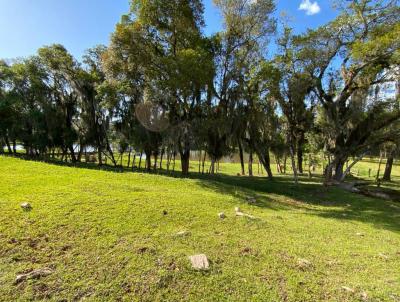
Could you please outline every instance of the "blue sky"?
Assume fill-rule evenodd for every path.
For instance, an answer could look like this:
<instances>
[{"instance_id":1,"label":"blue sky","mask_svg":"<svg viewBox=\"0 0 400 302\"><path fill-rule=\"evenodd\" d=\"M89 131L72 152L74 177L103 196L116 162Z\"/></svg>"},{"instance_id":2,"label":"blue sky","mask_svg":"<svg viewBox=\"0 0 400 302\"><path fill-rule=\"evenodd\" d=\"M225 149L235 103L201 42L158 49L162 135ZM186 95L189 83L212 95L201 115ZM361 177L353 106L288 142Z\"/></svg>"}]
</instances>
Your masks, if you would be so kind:
<instances>
[{"instance_id":1,"label":"blue sky","mask_svg":"<svg viewBox=\"0 0 400 302\"><path fill-rule=\"evenodd\" d=\"M100 44L107 44L116 23L120 20L120 16L129 10L129 0L0 0L0 58L12 58L28 56L34 54L39 47L56 43L61 43L74 55L79 59L87 48ZM283 10L288 15L296 32L301 32L308 28L314 28L332 19L336 15L331 6L331 1L327 0L276 0L277 9L275 15L279 16ZM206 35L217 31L221 28L221 22L218 12L210 0L204 0L205 6L205 17L207 25ZM303 10L298 10L303 1Z\"/></svg>"}]
</instances>

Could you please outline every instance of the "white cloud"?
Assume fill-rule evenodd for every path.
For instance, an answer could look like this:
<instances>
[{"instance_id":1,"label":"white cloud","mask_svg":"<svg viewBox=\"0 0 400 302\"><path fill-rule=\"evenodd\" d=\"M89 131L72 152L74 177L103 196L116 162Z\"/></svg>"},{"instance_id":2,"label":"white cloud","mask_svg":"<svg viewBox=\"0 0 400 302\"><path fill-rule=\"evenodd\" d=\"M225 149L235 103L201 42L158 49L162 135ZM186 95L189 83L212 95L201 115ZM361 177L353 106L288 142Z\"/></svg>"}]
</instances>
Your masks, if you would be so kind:
<instances>
[{"instance_id":1,"label":"white cloud","mask_svg":"<svg viewBox=\"0 0 400 302\"><path fill-rule=\"evenodd\" d=\"M302 0L302 1L299 7L299 10L303 10L307 12L305 13L308 15L314 15L319 13L321 9L317 1L313 2L313 3L309 0Z\"/></svg>"}]
</instances>

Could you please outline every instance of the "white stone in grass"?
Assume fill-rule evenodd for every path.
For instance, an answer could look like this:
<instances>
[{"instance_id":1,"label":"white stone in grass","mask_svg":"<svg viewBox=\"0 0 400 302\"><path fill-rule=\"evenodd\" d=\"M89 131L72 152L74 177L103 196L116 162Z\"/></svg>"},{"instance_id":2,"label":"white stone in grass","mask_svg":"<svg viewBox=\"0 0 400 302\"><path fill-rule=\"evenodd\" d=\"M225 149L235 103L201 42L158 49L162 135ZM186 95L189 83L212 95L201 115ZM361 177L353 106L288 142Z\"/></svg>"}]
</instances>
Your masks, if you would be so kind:
<instances>
[{"instance_id":1,"label":"white stone in grass","mask_svg":"<svg viewBox=\"0 0 400 302\"><path fill-rule=\"evenodd\" d=\"M343 290L349 293L353 293L356 291L354 289L346 286L342 286L342 290Z\"/></svg>"},{"instance_id":2,"label":"white stone in grass","mask_svg":"<svg viewBox=\"0 0 400 302\"><path fill-rule=\"evenodd\" d=\"M30 203L26 202L24 203L23 203L20 205L23 210L28 211L32 209L32 207Z\"/></svg>"},{"instance_id":3,"label":"white stone in grass","mask_svg":"<svg viewBox=\"0 0 400 302\"><path fill-rule=\"evenodd\" d=\"M185 230L178 232L176 234L177 237L185 237L190 235L190 232Z\"/></svg>"},{"instance_id":4,"label":"white stone in grass","mask_svg":"<svg viewBox=\"0 0 400 302\"><path fill-rule=\"evenodd\" d=\"M379 257L385 260L388 260L390 258L388 256L382 253L379 253Z\"/></svg>"},{"instance_id":5,"label":"white stone in grass","mask_svg":"<svg viewBox=\"0 0 400 302\"><path fill-rule=\"evenodd\" d=\"M251 215L243 213L239 207L235 207L235 212L236 216L246 217L251 219L255 219L255 217Z\"/></svg>"},{"instance_id":6,"label":"white stone in grass","mask_svg":"<svg viewBox=\"0 0 400 302\"><path fill-rule=\"evenodd\" d=\"M365 236L363 233L359 232L355 234L358 236L363 237Z\"/></svg>"},{"instance_id":7,"label":"white stone in grass","mask_svg":"<svg viewBox=\"0 0 400 302\"><path fill-rule=\"evenodd\" d=\"M366 292L362 292L360 295L361 300L364 301L368 301L368 294Z\"/></svg>"},{"instance_id":8,"label":"white stone in grass","mask_svg":"<svg viewBox=\"0 0 400 302\"><path fill-rule=\"evenodd\" d=\"M20 274L16 276L16 278L15 283L17 284L24 281L31 279L38 279L42 277L45 277L53 273L53 270L49 268L44 268L40 269L36 269L28 273Z\"/></svg>"},{"instance_id":9,"label":"white stone in grass","mask_svg":"<svg viewBox=\"0 0 400 302\"><path fill-rule=\"evenodd\" d=\"M226 217L225 213L221 212L222 213L218 213L218 217L221 219L225 219Z\"/></svg>"},{"instance_id":10,"label":"white stone in grass","mask_svg":"<svg viewBox=\"0 0 400 302\"><path fill-rule=\"evenodd\" d=\"M205 270L209 269L209 262L207 256L204 254L199 254L197 255L189 256L192 266L192 268L199 270Z\"/></svg>"},{"instance_id":11,"label":"white stone in grass","mask_svg":"<svg viewBox=\"0 0 400 302\"><path fill-rule=\"evenodd\" d=\"M312 265L311 261L310 261L306 259L301 259L302 258L298 259L298 260L297 264L300 269L308 269L312 267Z\"/></svg>"}]
</instances>

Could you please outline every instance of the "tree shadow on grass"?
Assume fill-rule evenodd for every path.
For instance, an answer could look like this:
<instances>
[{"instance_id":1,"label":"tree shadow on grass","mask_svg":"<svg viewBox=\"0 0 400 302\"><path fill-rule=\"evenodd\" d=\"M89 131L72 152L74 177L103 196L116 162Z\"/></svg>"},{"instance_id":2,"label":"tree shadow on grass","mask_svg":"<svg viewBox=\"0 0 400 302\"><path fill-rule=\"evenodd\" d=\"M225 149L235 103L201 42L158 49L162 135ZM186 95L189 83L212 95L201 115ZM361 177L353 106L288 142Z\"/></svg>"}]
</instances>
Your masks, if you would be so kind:
<instances>
[{"instance_id":1,"label":"tree shadow on grass","mask_svg":"<svg viewBox=\"0 0 400 302\"><path fill-rule=\"evenodd\" d=\"M256 197L257 201L254 205L260 207L276 210L300 209L308 215L315 215L326 218L332 218L345 221L359 221L367 224L371 224L378 228L382 228L396 232L400 232L400 203L396 203L364 196L346 191L337 187L324 187L320 178L317 177L310 180L303 177L298 185L294 185L291 178L278 176L272 181L260 177L250 178L222 175L218 175L210 179L198 178L201 182L202 186L224 194L229 194L237 197L246 202L246 196L252 196Z\"/></svg>"},{"instance_id":2,"label":"tree shadow on grass","mask_svg":"<svg viewBox=\"0 0 400 302\"><path fill-rule=\"evenodd\" d=\"M290 210L301 209L307 215L315 215L326 218L332 218L345 221L358 221L396 232L400 232L400 203L396 203L368 197L346 191L337 187L323 187L321 176L314 176L311 180L307 177L300 177L300 183L295 185L291 177L278 175L271 181L264 177L247 177L222 174L211 175L192 172L188 178L197 180L199 185L207 189L223 194L230 195L246 203L248 197L254 197L256 201L253 206L275 210ZM59 160L40 160L53 165L120 173L132 172L131 168L127 168L107 166L99 166L95 164L85 163L66 163ZM175 178L186 178L179 172L175 172L162 170L150 171L150 173ZM141 173L149 173L144 169L135 169L134 172ZM20 156L19 158L31 160Z\"/></svg>"}]
</instances>

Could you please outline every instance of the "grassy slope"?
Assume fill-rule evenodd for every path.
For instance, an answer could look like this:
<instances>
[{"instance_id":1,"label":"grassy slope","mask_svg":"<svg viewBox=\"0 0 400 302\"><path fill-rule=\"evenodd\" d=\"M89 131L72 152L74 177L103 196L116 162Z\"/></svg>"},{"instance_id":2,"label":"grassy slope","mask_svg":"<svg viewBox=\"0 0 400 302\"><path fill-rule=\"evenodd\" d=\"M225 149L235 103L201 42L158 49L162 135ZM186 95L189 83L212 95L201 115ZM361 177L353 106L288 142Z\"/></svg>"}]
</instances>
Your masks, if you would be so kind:
<instances>
[{"instance_id":1,"label":"grassy slope","mask_svg":"<svg viewBox=\"0 0 400 302\"><path fill-rule=\"evenodd\" d=\"M271 183L262 178L247 178L223 175L210 179L203 177L184 179L137 173L118 173L65 167L0 157L0 300L8 301L36 299L71 300L85 298L95 301L122 299L128 301L164 300L213 301L359 301L361 292L366 292L371 301L395 301L400 298L400 205L344 192L335 188L326 189L316 182L309 182L305 179L296 189L287 178L279 178ZM55 273L47 277L14 285L16 274L33 268L52 267ZM196 272L191 269L187 256L204 252L212 262L209 272ZM253 220L233 216L235 205L259 219ZM303 270L296 265L300 257L312 261L313 267ZM30 212L23 212L19 205L23 202L30 202L34 209ZM257 196L257 205L248 205L245 201L245 196ZM190 236L180 238L174 234L182 230L190 231ZM237 167L224 165L222 171L236 173ZM221 221L216 214L223 210L228 218ZM355 288L355 294L345 292L341 286Z\"/></svg>"}]
</instances>

